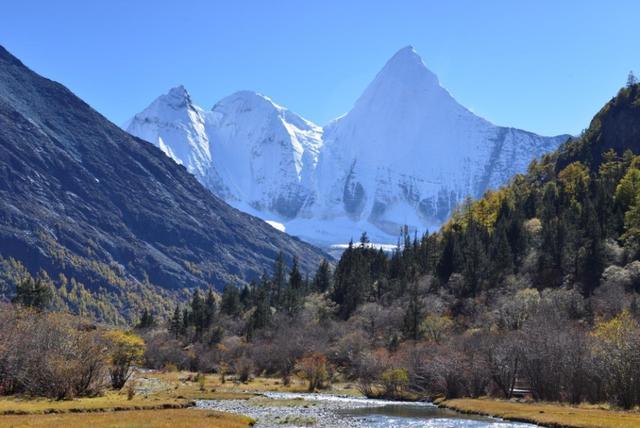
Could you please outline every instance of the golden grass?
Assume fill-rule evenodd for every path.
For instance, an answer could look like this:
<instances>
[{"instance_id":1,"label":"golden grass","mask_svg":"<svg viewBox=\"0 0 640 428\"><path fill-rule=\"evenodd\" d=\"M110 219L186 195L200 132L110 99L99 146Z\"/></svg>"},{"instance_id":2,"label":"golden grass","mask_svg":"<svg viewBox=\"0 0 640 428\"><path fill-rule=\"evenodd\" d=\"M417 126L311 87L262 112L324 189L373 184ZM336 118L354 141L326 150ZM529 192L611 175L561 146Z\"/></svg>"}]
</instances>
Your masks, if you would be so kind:
<instances>
[{"instance_id":1,"label":"golden grass","mask_svg":"<svg viewBox=\"0 0 640 428\"><path fill-rule=\"evenodd\" d=\"M153 408L186 406L190 403L188 400L169 397L152 396L148 397L136 396L132 400L128 400L125 393L109 392L103 396L88 398L82 398L71 400L53 400L37 398L11 397L0 397L0 414L15 413L45 413L79 411L98 411Z\"/></svg>"},{"instance_id":2,"label":"golden grass","mask_svg":"<svg viewBox=\"0 0 640 428\"><path fill-rule=\"evenodd\" d=\"M633 428L640 427L640 413L609 410L596 406L572 406L553 403L521 403L490 399L452 399L438 403L444 407L463 412L498 417L509 420L527 422L548 426L594 428Z\"/></svg>"},{"instance_id":3,"label":"golden grass","mask_svg":"<svg viewBox=\"0 0 640 428\"><path fill-rule=\"evenodd\" d=\"M0 397L0 426L86 426L87 421L98 420L96 427L109 426L119 427L140 426L157 427L160 422L155 415L170 416L175 419L181 416L190 417L181 425L175 421L170 424L171 428L183 426L246 426L247 422L243 419L245 425L222 425L225 420L221 413L212 413L209 419L194 421L192 412L198 412L199 410L183 408L191 406L194 400L203 399L215 400L248 399L267 391L294 392L307 392L307 386L302 380L294 379L289 386L284 386L279 378L258 378L246 383L234 382L231 378L223 384L218 375L207 375L203 384L195 380L195 373L183 372L166 372L164 373L139 373L132 378L137 391L133 399L129 400L125 391L118 392L114 391L107 392L104 396L69 400L52 400L40 398L16 397ZM331 389L323 392L352 395L362 395L350 385L338 384ZM308 404L300 400L276 400L274 405L291 406ZM145 424L145 415L149 416L149 424ZM238 421L229 414L229 421ZM210 425L218 417L217 425Z\"/></svg>"},{"instance_id":4,"label":"golden grass","mask_svg":"<svg viewBox=\"0 0 640 428\"><path fill-rule=\"evenodd\" d=\"M0 427L28 427L36 428L45 427L82 428L86 427L99 428L182 428L190 427L197 428L244 428L250 426L255 422L251 419L243 416L227 414L219 412L194 409L181 409L177 410L137 411L106 412L102 413L72 413L48 415L32 415L0 416Z\"/></svg>"},{"instance_id":5,"label":"golden grass","mask_svg":"<svg viewBox=\"0 0 640 428\"><path fill-rule=\"evenodd\" d=\"M290 385L285 386L280 378L274 378L258 377L246 383L235 382L230 376L223 385L218 375L207 375L205 379L205 391L214 391L219 394L225 393L238 394L257 394L265 392L290 392L303 393L308 392L308 386L306 382L296 378L292 378ZM149 376L165 381L167 384L178 385L180 390L186 393L191 397L196 397L200 395L199 385L195 382L187 382L186 379L193 377L194 373L184 372L167 372L163 373L154 373ZM320 392L331 394L346 395L362 397L362 395L355 386L345 383L335 383L328 389Z\"/></svg>"},{"instance_id":6,"label":"golden grass","mask_svg":"<svg viewBox=\"0 0 640 428\"><path fill-rule=\"evenodd\" d=\"M165 409L178 409L192 406L193 401L199 399L213 399L217 400L236 399L248 399L256 394L230 391L218 391L212 384L207 384L205 389L201 391L199 383L186 381L188 376L184 376L185 380L179 380L178 376L164 376L159 374L137 375L135 384L141 386L152 385L148 392L137 392L133 398L129 400L125 391L109 391L104 396L79 398L71 400L53 400L41 398L22 397L18 396L0 397L0 415L34 415L72 413L152 410Z\"/></svg>"}]
</instances>

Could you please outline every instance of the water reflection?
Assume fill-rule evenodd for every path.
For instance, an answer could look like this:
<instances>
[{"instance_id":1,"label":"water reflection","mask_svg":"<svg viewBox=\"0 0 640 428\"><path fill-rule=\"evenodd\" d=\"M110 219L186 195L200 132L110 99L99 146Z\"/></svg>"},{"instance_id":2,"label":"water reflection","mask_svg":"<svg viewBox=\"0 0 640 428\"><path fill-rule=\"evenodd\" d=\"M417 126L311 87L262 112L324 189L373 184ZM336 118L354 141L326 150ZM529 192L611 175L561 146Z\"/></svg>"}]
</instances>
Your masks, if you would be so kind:
<instances>
[{"instance_id":1,"label":"water reflection","mask_svg":"<svg viewBox=\"0 0 640 428\"><path fill-rule=\"evenodd\" d=\"M416 406L404 404L400 405L389 404L381 407L367 407L341 410L337 411L347 420L353 418L367 426L376 427L404 428L421 427L480 428L494 427L499 428L531 427L535 425L502 421L486 417L462 414L454 411L433 406Z\"/></svg>"}]
</instances>

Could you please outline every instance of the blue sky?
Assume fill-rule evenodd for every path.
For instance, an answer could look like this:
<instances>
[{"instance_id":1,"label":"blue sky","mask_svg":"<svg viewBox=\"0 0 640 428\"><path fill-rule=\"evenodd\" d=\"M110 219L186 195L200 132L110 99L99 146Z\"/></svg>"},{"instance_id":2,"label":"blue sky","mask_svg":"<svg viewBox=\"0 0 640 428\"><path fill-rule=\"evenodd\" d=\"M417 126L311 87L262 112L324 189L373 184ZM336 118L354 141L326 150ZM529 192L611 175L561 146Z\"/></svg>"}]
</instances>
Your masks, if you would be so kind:
<instances>
[{"instance_id":1,"label":"blue sky","mask_svg":"<svg viewBox=\"0 0 640 428\"><path fill-rule=\"evenodd\" d=\"M241 89L257 90L320 125L347 111L371 79L395 51L411 43L457 101L496 124L514 126L543 134L576 133L587 126L592 115L624 84L629 69L640 71L640 2L628 1L390 1L257 1L20 1L4 1L0 18L0 43L39 73L63 83L113 121L121 123L173 86L184 84L198 104L207 109L224 96Z\"/></svg>"}]
</instances>

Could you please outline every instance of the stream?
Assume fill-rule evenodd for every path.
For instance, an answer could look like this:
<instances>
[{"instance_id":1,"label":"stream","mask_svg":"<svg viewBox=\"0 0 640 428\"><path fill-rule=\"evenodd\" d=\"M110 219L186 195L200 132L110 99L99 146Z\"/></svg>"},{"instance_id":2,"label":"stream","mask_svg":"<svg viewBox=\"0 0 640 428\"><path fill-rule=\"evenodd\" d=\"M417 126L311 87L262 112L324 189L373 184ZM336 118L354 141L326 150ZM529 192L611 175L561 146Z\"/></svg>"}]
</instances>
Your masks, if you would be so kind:
<instances>
[{"instance_id":1,"label":"stream","mask_svg":"<svg viewBox=\"0 0 640 428\"><path fill-rule=\"evenodd\" d=\"M462 414L451 410L439 408L431 403L421 402L401 402L342 396L327 394L266 392L260 396L245 400L201 400L196 402L198 408L216 410L246 415L257 420L256 427L347 427L351 428L376 427L403 428L407 427L470 428L521 428L532 427L536 425L504 421L500 419Z\"/></svg>"}]
</instances>

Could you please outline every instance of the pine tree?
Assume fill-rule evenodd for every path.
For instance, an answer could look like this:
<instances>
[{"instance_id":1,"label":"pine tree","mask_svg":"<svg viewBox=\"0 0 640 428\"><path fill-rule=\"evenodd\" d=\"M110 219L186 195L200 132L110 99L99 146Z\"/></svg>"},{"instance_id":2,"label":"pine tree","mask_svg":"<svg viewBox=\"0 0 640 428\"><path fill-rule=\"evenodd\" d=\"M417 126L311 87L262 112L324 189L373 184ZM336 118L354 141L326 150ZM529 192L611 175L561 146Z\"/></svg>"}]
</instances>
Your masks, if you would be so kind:
<instances>
[{"instance_id":1,"label":"pine tree","mask_svg":"<svg viewBox=\"0 0 640 428\"><path fill-rule=\"evenodd\" d=\"M583 289L586 296L590 296L599 284L602 273L604 269L605 259L604 250L602 242L601 230L594 207L588 198L584 203L583 214L583 229L586 235L578 256L577 280L583 285Z\"/></svg>"},{"instance_id":2,"label":"pine tree","mask_svg":"<svg viewBox=\"0 0 640 428\"><path fill-rule=\"evenodd\" d=\"M464 255L464 260L462 273L465 279L465 289L462 297L470 296L474 298L480 290L483 283L487 275L488 259L485 244L488 240L488 234L485 228L479 223L475 219L471 218L468 223L463 246L462 251Z\"/></svg>"},{"instance_id":3,"label":"pine tree","mask_svg":"<svg viewBox=\"0 0 640 428\"><path fill-rule=\"evenodd\" d=\"M189 320L190 324L195 327L196 339L199 340L202 336L205 326L205 313L204 302L198 289L196 289L192 297L191 304L191 308Z\"/></svg>"},{"instance_id":4,"label":"pine tree","mask_svg":"<svg viewBox=\"0 0 640 428\"><path fill-rule=\"evenodd\" d=\"M151 328L156 326L156 323L154 315L146 308L143 311L139 321L137 325L136 324L136 328L143 329Z\"/></svg>"},{"instance_id":5,"label":"pine tree","mask_svg":"<svg viewBox=\"0 0 640 428\"><path fill-rule=\"evenodd\" d=\"M204 328L209 329L215 321L217 309L217 303L214 296L212 289L209 289L204 304Z\"/></svg>"},{"instance_id":6,"label":"pine tree","mask_svg":"<svg viewBox=\"0 0 640 428\"><path fill-rule=\"evenodd\" d=\"M191 324L190 316L188 308L184 307L182 311L181 325L180 328L180 335L185 336Z\"/></svg>"},{"instance_id":7,"label":"pine tree","mask_svg":"<svg viewBox=\"0 0 640 428\"><path fill-rule=\"evenodd\" d=\"M270 325L271 321L271 307L268 290L262 287L261 286L257 293L256 304L248 324L247 337L250 341L256 331L260 330Z\"/></svg>"},{"instance_id":8,"label":"pine tree","mask_svg":"<svg viewBox=\"0 0 640 428\"><path fill-rule=\"evenodd\" d=\"M489 252L491 256L492 276L494 281L511 273L514 265L513 260L513 256L510 244L507 235L505 222L504 221L497 224L494 232L491 238Z\"/></svg>"},{"instance_id":9,"label":"pine tree","mask_svg":"<svg viewBox=\"0 0 640 428\"><path fill-rule=\"evenodd\" d=\"M251 300L251 290L256 288L255 280L254 282L253 280L249 286L245 285L242 289L240 293L239 300L242 307L245 311L250 306Z\"/></svg>"},{"instance_id":10,"label":"pine tree","mask_svg":"<svg viewBox=\"0 0 640 428\"><path fill-rule=\"evenodd\" d=\"M220 308L222 313L233 317L237 316L240 312L240 298L239 293L237 287L230 285L226 285L223 291L221 303Z\"/></svg>"},{"instance_id":11,"label":"pine tree","mask_svg":"<svg viewBox=\"0 0 640 428\"><path fill-rule=\"evenodd\" d=\"M274 267L274 272L272 280L273 290L272 294L274 302L273 303L277 306L282 305L283 293L287 285L286 276L286 265L284 259L284 255L281 251L277 256Z\"/></svg>"},{"instance_id":12,"label":"pine tree","mask_svg":"<svg viewBox=\"0 0 640 428\"><path fill-rule=\"evenodd\" d=\"M301 308L303 295L303 280L299 269L297 257L294 257L291 270L289 274L289 282L284 297L284 307L288 314L291 316L295 315L299 310Z\"/></svg>"},{"instance_id":13,"label":"pine tree","mask_svg":"<svg viewBox=\"0 0 640 428\"><path fill-rule=\"evenodd\" d=\"M638 80L633 72L634 71L629 71L627 78L627 81L626 86L629 87L636 85L638 82Z\"/></svg>"},{"instance_id":14,"label":"pine tree","mask_svg":"<svg viewBox=\"0 0 640 428\"><path fill-rule=\"evenodd\" d=\"M342 319L347 319L366 298L368 289L372 284L371 271L371 260L376 253L376 251L369 248L354 247L352 240L343 254L334 272L334 286L331 295L332 300L338 305L338 314Z\"/></svg>"},{"instance_id":15,"label":"pine tree","mask_svg":"<svg viewBox=\"0 0 640 428\"><path fill-rule=\"evenodd\" d=\"M323 259L318 268L314 277L313 282L313 288L317 291L321 293L325 293L330 289L331 285L331 275L329 262L325 259Z\"/></svg>"},{"instance_id":16,"label":"pine tree","mask_svg":"<svg viewBox=\"0 0 640 428\"><path fill-rule=\"evenodd\" d=\"M360 238L359 243L360 241L360 247L363 248L367 247L369 245L370 241L368 237L368 235L366 231L363 231Z\"/></svg>"},{"instance_id":17,"label":"pine tree","mask_svg":"<svg viewBox=\"0 0 640 428\"><path fill-rule=\"evenodd\" d=\"M461 272L463 264L463 255L461 250L459 241L460 227L457 223L453 225L452 230L445 230L442 236L443 244L443 248L436 266L436 272L438 277L442 283L446 283L453 272Z\"/></svg>"},{"instance_id":18,"label":"pine tree","mask_svg":"<svg viewBox=\"0 0 640 428\"><path fill-rule=\"evenodd\" d=\"M35 281L30 275L16 285L16 295L12 301L12 302L41 311L47 310L51 303L53 296L52 284L46 272L41 271Z\"/></svg>"},{"instance_id":19,"label":"pine tree","mask_svg":"<svg viewBox=\"0 0 640 428\"><path fill-rule=\"evenodd\" d=\"M169 330L176 338L181 334L182 328L182 312L180 308L180 305L176 305L173 316L170 321Z\"/></svg>"},{"instance_id":20,"label":"pine tree","mask_svg":"<svg viewBox=\"0 0 640 428\"><path fill-rule=\"evenodd\" d=\"M418 285L416 281L414 281L409 288L409 299L403 321L403 332L405 337L410 340L419 340L421 333L420 328L424 315L423 305L419 295Z\"/></svg>"}]
</instances>

